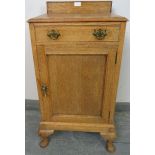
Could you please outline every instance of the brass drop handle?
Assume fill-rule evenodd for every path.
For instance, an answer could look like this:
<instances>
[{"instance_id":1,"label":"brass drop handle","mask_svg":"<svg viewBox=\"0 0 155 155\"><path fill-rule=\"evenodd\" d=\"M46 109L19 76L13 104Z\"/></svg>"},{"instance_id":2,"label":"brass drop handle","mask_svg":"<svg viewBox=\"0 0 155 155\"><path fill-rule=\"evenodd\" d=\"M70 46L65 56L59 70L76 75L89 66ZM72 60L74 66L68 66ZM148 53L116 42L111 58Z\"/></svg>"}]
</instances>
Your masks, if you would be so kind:
<instances>
[{"instance_id":1,"label":"brass drop handle","mask_svg":"<svg viewBox=\"0 0 155 155\"><path fill-rule=\"evenodd\" d=\"M47 88L46 84L42 84L41 89L44 97L45 96L46 97L47 96L48 86Z\"/></svg>"},{"instance_id":2,"label":"brass drop handle","mask_svg":"<svg viewBox=\"0 0 155 155\"><path fill-rule=\"evenodd\" d=\"M106 37L104 36L107 36L107 30L103 29L94 29L93 35L97 38L95 39L102 40Z\"/></svg>"},{"instance_id":3,"label":"brass drop handle","mask_svg":"<svg viewBox=\"0 0 155 155\"><path fill-rule=\"evenodd\" d=\"M60 34L58 31L54 30L50 30L47 34L47 36L53 40L57 40L59 38Z\"/></svg>"}]
</instances>

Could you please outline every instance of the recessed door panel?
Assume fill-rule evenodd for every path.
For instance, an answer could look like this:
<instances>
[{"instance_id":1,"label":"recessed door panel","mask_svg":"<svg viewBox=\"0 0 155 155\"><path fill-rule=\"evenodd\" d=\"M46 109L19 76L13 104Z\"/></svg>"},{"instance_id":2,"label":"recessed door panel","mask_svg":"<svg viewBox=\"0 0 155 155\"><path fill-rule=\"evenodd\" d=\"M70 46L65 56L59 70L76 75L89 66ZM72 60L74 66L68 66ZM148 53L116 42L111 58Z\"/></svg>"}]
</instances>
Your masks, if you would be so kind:
<instances>
[{"instance_id":1,"label":"recessed door panel","mask_svg":"<svg viewBox=\"0 0 155 155\"><path fill-rule=\"evenodd\" d=\"M48 64L48 68L50 83L51 95L51 99L53 111L53 115L84 115L97 116L101 116L101 112L102 106L104 82L105 77L106 59L106 55L48 55L47 58Z\"/></svg>"}]
</instances>

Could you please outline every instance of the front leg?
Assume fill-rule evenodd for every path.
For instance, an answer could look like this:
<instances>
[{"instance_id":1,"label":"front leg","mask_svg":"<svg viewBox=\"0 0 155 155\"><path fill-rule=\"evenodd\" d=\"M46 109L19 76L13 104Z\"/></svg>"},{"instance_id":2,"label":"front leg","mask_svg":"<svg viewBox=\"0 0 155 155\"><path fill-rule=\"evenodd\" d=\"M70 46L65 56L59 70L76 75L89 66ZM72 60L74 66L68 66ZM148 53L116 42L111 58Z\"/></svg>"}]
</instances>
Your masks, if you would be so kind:
<instances>
[{"instance_id":1,"label":"front leg","mask_svg":"<svg viewBox=\"0 0 155 155\"><path fill-rule=\"evenodd\" d=\"M44 148L48 146L49 142L49 138L48 137L54 133L54 130L39 130L39 135L42 139L39 144L40 146L40 147Z\"/></svg>"},{"instance_id":2,"label":"front leg","mask_svg":"<svg viewBox=\"0 0 155 155\"><path fill-rule=\"evenodd\" d=\"M116 134L114 129L108 129L110 130L106 133L101 132L100 134L106 141L106 147L107 151L112 153L115 152L116 149L113 143L114 139L116 138Z\"/></svg>"},{"instance_id":3,"label":"front leg","mask_svg":"<svg viewBox=\"0 0 155 155\"><path fill-rule=\"evenodd\" d=\"M115 152L116 149L113 143L113 139L110 139L106 141L106 147L107 151L112 153Z\"/></svg>"}]
</instances>

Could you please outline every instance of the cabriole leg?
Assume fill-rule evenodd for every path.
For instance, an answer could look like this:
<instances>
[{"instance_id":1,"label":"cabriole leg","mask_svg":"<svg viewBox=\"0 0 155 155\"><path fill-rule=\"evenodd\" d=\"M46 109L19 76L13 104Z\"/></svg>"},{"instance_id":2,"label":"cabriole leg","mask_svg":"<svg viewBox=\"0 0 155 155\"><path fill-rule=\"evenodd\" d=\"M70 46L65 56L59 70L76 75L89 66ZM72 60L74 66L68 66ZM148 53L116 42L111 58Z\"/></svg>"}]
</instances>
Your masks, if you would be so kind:
<instances>
[{"instance_id":1,"label":"cabriole leg","mask_svg":"<svg viewBox=\"0 0 155 155\"><path fill-rule=\"evenodd\" d=\"M113 143L113 140L110 139L106 141L106 147L107 151L112 153L115 152L116 149Z\"/></svg>"},{"instance_id":2,"label":"cabriole leg","mask_svg":"<svg viewBox=\"0 0 155 155\"><path fill-rule=\"evenodd\" d=\"M107 133L102 133L101 131L100 135L106 140L106 147L107 151L112 153L115 152L116 149L113 143L114 139L116 138L116 134L114 129L109 129L109 132Z\"/></svg>"},{"instance_id":3,"label":"cabriole leg","mask_svg":"<svg viewBox=\"0 0 155 155\"><path fill-rule=\"evenodd\" d=\"M44 131L42 130L39 131L39 135L41 138L40 144L39 142L40 147L44 148L48 146L49 142L49 136L53 134L54 132L54 130L46 131L45 129Z\"/></svg>"}]
</instances>

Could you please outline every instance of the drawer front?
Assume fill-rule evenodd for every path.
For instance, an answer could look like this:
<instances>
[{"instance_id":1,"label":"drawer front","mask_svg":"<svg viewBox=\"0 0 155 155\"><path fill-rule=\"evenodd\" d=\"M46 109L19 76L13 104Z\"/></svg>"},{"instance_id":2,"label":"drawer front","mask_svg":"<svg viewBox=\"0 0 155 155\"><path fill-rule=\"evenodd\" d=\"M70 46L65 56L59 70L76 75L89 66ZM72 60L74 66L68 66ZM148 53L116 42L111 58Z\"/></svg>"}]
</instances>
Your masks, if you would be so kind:
<instances>
[{"instance_id":1,"label":"drawer front","mask_svg":"<svg viewBox=\"0 0 155 155\"><path fill-rule=\"evenodd\" d=\"M37 26L35 27L36 33L36 41L39 42L47 43L54 42L73 41L98 41L103 42L108 41L119 41L119 32L120 28L119 25L112 25L90 26L82 26L76 25L72 26L66 25L68 26L47 25Z\"/></svg>"}]
</instances>

